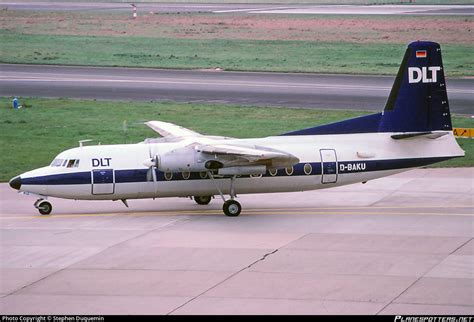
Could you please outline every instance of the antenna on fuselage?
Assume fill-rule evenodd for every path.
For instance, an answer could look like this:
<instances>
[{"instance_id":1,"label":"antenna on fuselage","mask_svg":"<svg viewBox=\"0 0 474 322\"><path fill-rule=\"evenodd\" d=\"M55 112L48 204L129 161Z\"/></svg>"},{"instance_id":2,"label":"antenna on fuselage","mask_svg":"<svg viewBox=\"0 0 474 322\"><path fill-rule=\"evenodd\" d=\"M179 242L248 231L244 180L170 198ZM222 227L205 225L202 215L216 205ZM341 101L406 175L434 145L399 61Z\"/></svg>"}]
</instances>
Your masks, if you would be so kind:
<instances>
[{"instance_id":1,"label":"antenna on fuselage","mask_svg":"<svg viewBox=\"0 0 474 322\"><path fill-rule=\"evenodd\" d=\"M122 124L122 128L124 136L124 140L125 142L123 143L127 144L127 140L128 126L127 120L124 120Z\"/></svg>"},{"instance_id":2,"label":"antenna on fuselage","mask_svg":"<svg viewBox=\"0 0 474 322\"><path fill-rule=\"evenodd\" d=\"M85 140L80 140L79 143L79 147L83 147L84 145L84 143L94 141L91 139L87 139Z\"/></svg>"}]
</instances>

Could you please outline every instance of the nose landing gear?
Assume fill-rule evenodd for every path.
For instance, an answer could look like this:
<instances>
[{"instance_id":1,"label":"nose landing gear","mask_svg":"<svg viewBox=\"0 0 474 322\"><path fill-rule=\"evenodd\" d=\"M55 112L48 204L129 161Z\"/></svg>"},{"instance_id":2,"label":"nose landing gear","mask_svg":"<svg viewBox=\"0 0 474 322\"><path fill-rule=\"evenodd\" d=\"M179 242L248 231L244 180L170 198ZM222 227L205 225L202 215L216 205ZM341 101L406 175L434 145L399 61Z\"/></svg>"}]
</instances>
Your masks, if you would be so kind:
<instances>
[{"instance_id":1,"label":"nose landing gear","mask_svg":"<svg viewBox=\"0 0 474 322\"><path fill-rule=\"evenodd\" d=\"M37 208L41 215L49 215L52 211L52 207L51 203L46 200L42 199L39 199L35 202L34 207Z\"/></svg>"}]
</instances>

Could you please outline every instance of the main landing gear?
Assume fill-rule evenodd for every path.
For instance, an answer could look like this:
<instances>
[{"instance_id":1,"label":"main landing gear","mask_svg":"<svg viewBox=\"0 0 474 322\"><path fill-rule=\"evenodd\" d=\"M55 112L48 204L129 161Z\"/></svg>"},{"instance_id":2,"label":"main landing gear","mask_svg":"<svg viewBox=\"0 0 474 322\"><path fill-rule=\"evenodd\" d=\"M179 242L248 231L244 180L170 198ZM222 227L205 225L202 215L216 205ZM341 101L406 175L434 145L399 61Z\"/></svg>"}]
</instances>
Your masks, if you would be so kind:
<instances>
[{"instance_id":1,"label":"main landing gear","mask_svg":"<svg viewBox=\"0 0 474 322\"><path fill-rule=\"evenodd\" d=\"M51 203L46 200L42 199L38 199L34 204L34 207L37 208L41 215L49 215L52 211L52 207Z\"/></svg>"},{"instance_id":2,"label":"main landing gear","mask_svg":"<svg viewBox=\"0 0 474 322\"><path fill-rule=\"evenodd\" d=\"M214 177L211 171L210 172L209 170L208 175L210 177L219 193L219 194L224 202L223 206L223 210L224 214L231 217L235 217L240 215L242 208L240 204L240 203L233 199L236 197L236 196L234 188L235 178L236 180L236 175L235 175L231 177L230 188L230 199L226 200L222 192L215 181Z\"/></svg>"},{"instance_id":3,"label":"main landing gear","mask_svg":"<svg viewBox=\"0 0 474 322\"><path fill-rule=\"evenodd\" d=\"M224 213L228 216L238 216L240 213L242 208L240 204L236 201L232 199L228 200L225 200L225 198L221 195L224 201L223 210ZM205 205L209 204L212 198L212 196L194 196L193 198L196 203L200 205Z\"/></svg>"},{"instance_id":4,"label":"main landing gear","mask_svg":"<svg viewBox=\"0 0 474 322\"><path fill-rule=\"evenodd\" d=\"M224 202L223 206L223 210L224 214L231 217L235 217L240 215L242 208L239 202L233 199L236 197L234 188L234 184L236 177L235 175L231 177L230 188L230 199L226 200L222 192L218 186L211 171L209 171L208 174L209 177L215 185L216 189ZM194 196L193 198L196 203L200 205L205 205L209 204L213 196Z\"/></svg>"},{"instance_id":5,"label":"main landing gear","mask_svg":"<svg viewBox=\"0 0 474 322\"><path fill-rule=\"evenodd\" d=\"M225 214L225 215L233 217L235 216L239 216L239 215L241 212L242 208L239 202L235 201L237 200L230 199L230 200L225 201L223 205L223 210Z\"/></svg>"},{"instance_id":6,"label":"main landing gear","mask_svg":"<svg viewBox=\"0 0 474 322\"><path fill-rule=\"evenodd\" d=\"M194 200L197 204L201 205L205 205L209 204L212 198L212 196L194 196Z\"/></svg>"}]
</instances>

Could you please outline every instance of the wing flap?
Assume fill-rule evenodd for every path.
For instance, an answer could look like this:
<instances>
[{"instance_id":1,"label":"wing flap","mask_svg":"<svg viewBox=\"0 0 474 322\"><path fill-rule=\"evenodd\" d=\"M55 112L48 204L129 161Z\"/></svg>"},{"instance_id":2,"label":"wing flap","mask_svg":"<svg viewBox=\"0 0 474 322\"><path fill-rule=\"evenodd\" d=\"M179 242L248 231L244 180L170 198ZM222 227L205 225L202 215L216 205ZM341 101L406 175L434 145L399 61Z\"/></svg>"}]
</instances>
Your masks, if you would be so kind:
<instances>
[{"instance_id":1,"label":"wing flap","mask_svg":"<svg viewBox=\"0 0 474 322\"><path fill-rule=\"evenodd\" d=\"M209 154L224 155L235 156L239 156L260 159L269 159L277 157L285 157L290 155L286 153L271 151L260 149L251 148L245 147L226 144L220 144L216 145L207 145L199 146L198 149L201 152Z\"/></svg>"},{"instance_id":2,"label":"wing flap","mask_svg":"<svg viewBox=\"0 0 474 322\"><path fill-rule=\"evenodd\" d=\"M249 164L268 161L267 164L272 164L282 166L287 166L295 164L300 160L291 154L285 152L273 150L262 147L252 147L240 146L229 144L213 144L211 145L201 145L196 147L196 151L206 154L211 155L218 159L221 157L232 160L245 159ZM235 165L235 161L231 164Z\"/></svg>"}]
</instances>

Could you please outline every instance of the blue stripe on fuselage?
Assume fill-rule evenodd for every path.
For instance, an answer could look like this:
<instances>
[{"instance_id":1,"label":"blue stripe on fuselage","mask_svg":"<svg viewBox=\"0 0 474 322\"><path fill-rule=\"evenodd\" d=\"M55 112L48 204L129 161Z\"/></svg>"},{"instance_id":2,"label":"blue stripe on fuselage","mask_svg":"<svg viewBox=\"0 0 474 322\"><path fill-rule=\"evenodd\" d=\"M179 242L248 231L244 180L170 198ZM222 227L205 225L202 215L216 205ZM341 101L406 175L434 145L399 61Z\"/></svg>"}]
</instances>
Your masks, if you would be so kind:
<instances>
[{"instance_id":1,"label":"blue stripe on fuselage","mask_svg":"<svg viewBox=\"0 0 474 322\"><path fill-rule=\"evenodd\" d=\"M91 184L91 171L86 172L76 172L44 176L36 177L25 178L21 178L21 184L24 185L70 185Z\"/></svg>"},{"instance_id":2,"label":"blue stripe on fuselage","mask_svg":"<svg viewBox=\"0 0 474 322\"><path fill-rule=\"evenodd\" d=\"M337 170L339 174L391 170L418 167L450 159L453 157L433 157L431 158L390 159L392 160L340 161L337 164ZM79 172L59 174L43 176L39 177L23 178L21 180L22 185L70 185L91 184L91 171ZM147 182L147 169L134 169L130 170L115 170L115 183L126 183ZM311 171L308 175L304 171L304 167L306 163L299 163L294 166L292 176L321 175L321 162L311 162ZM198 180L204 179L199 172L192 172L188 179L184 179L182 173L173 173L171 181ZM165 173L160 171L156 170L156 177L158 182L168 181L165 177ZM285 169L279 169L274 177L283 176L287 176ZM262 177L272 177L268 170Z\"/></svg>"}]
</instances>

